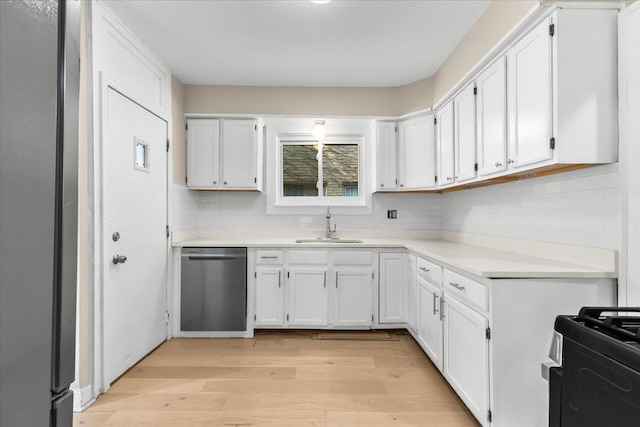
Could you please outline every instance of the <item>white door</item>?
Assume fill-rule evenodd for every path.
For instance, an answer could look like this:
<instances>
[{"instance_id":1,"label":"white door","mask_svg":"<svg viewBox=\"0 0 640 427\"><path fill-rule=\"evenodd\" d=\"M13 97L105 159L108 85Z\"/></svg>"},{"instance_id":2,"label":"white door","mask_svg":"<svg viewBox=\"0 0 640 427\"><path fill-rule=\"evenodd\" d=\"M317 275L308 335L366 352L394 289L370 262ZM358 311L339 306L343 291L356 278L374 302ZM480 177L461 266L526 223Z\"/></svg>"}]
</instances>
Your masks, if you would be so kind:
<instances>
[{"instance_id":1,"label":"white door","mask_svg":"<svg viewBox=\"0 0 640 427\"><path fill-rule=\"evenodd\" d=\"M453 101L450 101L437 111L437 122L436 126L438 150L438 162L439 166L438 179L438 185L443 186L453 184L455 180L454 157L454 112Z\"/></svg>"},{"instance_id":2,"label":"white door","mask_svg":"<svg viewBox=\"0 0 640 427\"><path fill-rule=\"evenodd\" d=\"M258 138L257 125L257 121L253 120L223 120L222 145L222 160L223 188L254 189L257 185L257 144Z\"/></svg>"},{"instance_id":3,"label":"white door","mask_svg":"<svg viewBox=\"0 0 640 427\"><path fill-rule=\"evenodd\" d=\"M485 420L487 416L489 397L489 384L488 341L486 337L487 320L479 314L451 297L447 296L444 317L444 357L443 374L475 417L479 420Z\"/></svg>"},{"instance_id":4,"label":"white door","mask_svg":"<svg viewBox=\"0 0 640 427\"><path fill-rule=\"evenodd\" d=\"M457 182L462 182L476 178L477 163L476 156L476 89L473 83L464 89L461 93L454 98L454 126L456 166L456 178Z\"/></svg>"},{"instance_id":5,"label":"white door","mask_svg":"<svg viewBox=\"0 0 640 427\"><path fill-rule=\"evenodd\" d=\"M549 33L549 25L552 21L548 18L515 45L507 54L508 104L509 128L509 162L516 167L551 159L553 152L550 145L550 140L552 136L552 61L551 48L552 38Z\"/></svg>"},{"instance_id":6,"label":"white door","mask_svg":"<svg viewBox=\"0 0 640 427\"><path fill-rule=\"evenodd\" d=\"M436 165L435 158L435 143L434 120L433 115L427 115L403 121L399 125L399 131L400 185L401 189L420 189L431 188L435 186Z\"/></svg>"},{"instance_id":7,"label":"white door","mask_svg":"<svg viewBox=\"0 0 640 427\"><path fill-rule=\"evenodd\" d=\"M376 147L376 169L377 189L381 191L392 190L396 188L397 180L397 163L396 159L397 147L397 142L396 134L397 126L396 122L377 122Z\"/></svg>"},{"instance_id":8,"label":"white door","mask_svg":"<svg viewBox=\"0 0 640 427\"><path fill-rule=\"evenodd\" d=\"M198 119L196 120L189 120L187 126L187 186L190 188L198 188L203 189L220 187L219 167L220 161L220 137L219 120L215 119Z\"/></svg>"},{"instance_id":9,"label":"white door","mask_svg":"<svg viewBox=\"0 0 640 427\"><path fill-rule=\"evenodd\" d=\"M507 166L507 132L506 99L506 84L505 63L504 56L500 58L479 75L476 81L477 89L477 118L478 168L479 175L487 175L506 170Z\"/></svg>"},{"instance_id":10,"label":"white door","mask_svg":"<svg viewBox=\"0 0 640 427\"><path fill-rule=\"evenodd\" d=\"M372 272L371 268L341 268L335 270L335 292L333 308L333 325L337 326L354 327L367 327L371 325L372 321L372 305L371 301L372 285Z\"/></svg>"},{"instance_id":11,"label":"white door","mask_svg":"<svg viewBox=\"0 0 640 427\"><path fill-rule=\"evenodd\" d=\"M418 338L422 347L439 370L443 371L443 325L441 320L440 307L440 300L442 291L422 278L418 278L419 306L420 312Z\"/></svg>"},{"instance_id":12,"label":"white door","mask_svg":"<svg viewBox=\"0 0 640 427\"><path fill-rule=\"evenodd\" d=\"M283 302L284 298L283 293L283 272L282 268L265 267L256 267L256 326L283 326L284 322L284 317Z\"/></svg>"},{"instance_id":13,"label":"white door","mask_svg":"<svg viewBox=\"0 0 640 427\"><path fill-rule=\"evenodd\" d=\"M104 354L104 387L109 384L166 339L166 272L167 150L167 129L166 122L112 89L108 89L105 136L107 161L105 236L105 275L103 308ZM115 255L122 257L117 264L112 261Z\"/></svg>"},{"instance_id":14,"label":"white door","mask_svg":"<svg viewBox=\"0 0 640 427\"><path fill-rule=\"evenodd\" d=\"M324 268L296 268L290 270L289 275L290 279L289 284L289 304L288 309L289 313L288 326L326 326L328 323L328 311L327 270Z\"/></svg>"}]
</instances>

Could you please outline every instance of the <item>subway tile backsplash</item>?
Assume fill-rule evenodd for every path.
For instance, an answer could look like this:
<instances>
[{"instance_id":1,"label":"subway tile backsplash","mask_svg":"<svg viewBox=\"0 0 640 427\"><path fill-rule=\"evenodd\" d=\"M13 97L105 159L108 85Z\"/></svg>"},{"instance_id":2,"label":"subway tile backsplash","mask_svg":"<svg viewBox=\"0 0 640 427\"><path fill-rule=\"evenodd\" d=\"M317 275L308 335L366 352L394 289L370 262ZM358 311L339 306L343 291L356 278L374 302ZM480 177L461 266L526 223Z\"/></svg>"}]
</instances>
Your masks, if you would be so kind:
<instances>
[{"instance_id":1,"label":"subway tile backsplash","mask_svg":"<svg viewBox=\"0 0 640 427\"><path fill-rule=\"evenodd\" d=\"M332 219L340 230L351 229L439 229L461 232L620 250L621 244L621 205L617 164L610 164L555 175L443 194L397 194L385 193L373 195L373 212L369 215L334 215ZM171 187L170 210L173 230L232 228L282 228L323 229L325 220L323 215L266 215L266 197L264 193L221 192L204 192L187 190L184 186L175 184ZM397 209L397 219L387 219L387 209Z\"/></svg>"}]
</instances>

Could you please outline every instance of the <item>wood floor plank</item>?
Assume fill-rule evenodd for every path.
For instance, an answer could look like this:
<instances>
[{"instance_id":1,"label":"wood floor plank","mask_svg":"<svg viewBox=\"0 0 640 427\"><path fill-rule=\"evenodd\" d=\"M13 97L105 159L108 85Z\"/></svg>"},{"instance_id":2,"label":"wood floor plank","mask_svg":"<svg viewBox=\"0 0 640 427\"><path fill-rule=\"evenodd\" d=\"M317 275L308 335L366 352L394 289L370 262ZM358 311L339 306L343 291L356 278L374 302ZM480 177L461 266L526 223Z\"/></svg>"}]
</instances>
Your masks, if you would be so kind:
<instances>
[{"instance_id":1,"label":"wood floor plank","mask_svg":"<svg viewBox=\"0 0 640 427\"><path fill-rule=\"evenodd\" d=\"M252 408L256 410L272 410L285 413L289 411L304 410L366 411L399 412L417 412L424 411L423 399L418 396L365 395L354 395L350 394L340 395L326 395L288 394L247 394L243 395L231 394L225 405L224 410L240 410L244 408Z\"/></svg>"},{"instance_id":2,"label":"wood floor plank","mask_svg":"<svg viewBox=\"0 0 640 427\"><path fill-rule=\"evenodd\" d=\"M291 367L244 367L216 366L212 367L190 366L186 367L178 366L142 366L138 365L131 369L127 374L127 378L166 378L223 379L294 379L296 374L296 369Z\"/></svg>"},{"instance_id":3,"label":"wood floor plank","mask_svg":"<svg viewBox=\"0 0 640 427\"><path fill-rule=\"evenodd\" d=\"M441 375L433 369L426 369L422 367L414 368L363 368L355 369L348 367L298 367L296 370L296 379L316 380L329 379L358 380L394 380L412 382L426 382Z\"/></svg>"},{"instance_id":4,"label":"wood floor plank","mask_svg":"<svg viewBox=\"0 0 640 427\"><path fill-rule=\"evenodd\" d=\"M107 421L114 415L115 411L101 412L90 412L86 411L82 413L75 413L73 416L73 427L100 427L105 426Z\"/></svg>"},{"instance_id":5,"label":"wood floor plank","mask_svg":"<svg viewBox=\"0 0 640 427\"><path fill-rule=\"evenodd\" d=\"M268 426L273 427L297 427L326 426L326 412L314 410L308 411L290 411L285 414L272 411L263 411L259 412L250 410L229 412L181 411L167 411L163 412L149 411L119 411L110 418L105 425L113 427L152 426L195 427L249 426L254 427Z\"/></svg>"},{"instance_id":6,"label":"wood floor plank","mask_svg":"<svg viewBox=\"0 0 640 427\"><path fill-rule=\"evenodd\" d=\"M336 366L375 367L373 358L369 357L307 356L302 356L293 358L271 357L247 356L239 356L235 357L222 357L219 363L223 366L253 366L286 367L317 366Z\"/></svg>"},{"instance_id":7,"label":"wood floor plank","mask_svg":"<svg viewBox=\"0 0 640 427\"><path fill-rule=\"evenodd\" d=\"M470 415L465 413L437 413L411 412L349 412L327 411L327 427L385 427L389 426L398 427L415 427L419 426L440 427L475 427L478 425Z\"/></svg>"},{"instance_id":8,"label":"wood floor plank","mask_svg":"<svg viewBox=\"0 0 640 427\"><path fill-rule=\"evenodd\" d=\"M116 383L112 384L109 392L114 393L150 393L154 392L163 393L178 393L199 392L206 382L206 379L158 379L154 378L148 379L143 379L129 378L125 376L119 379Z\"/></svg>"},{"instance_id":9,"label":"wood floor plank","mask_svg":"<svg viewBox=\"0 0 640 427\"><path fill-rule=\"evenodd\" d=\"M335 357L372 357L372 350L368 348L302 348L298 350L300 356L312 356ZM375 355L378 357L396 357L395 352L391 349L385 348L375 349Z\"/></svg>"},{"instance_id":10,"label":"wood floor plank","mask_svg":"<svg viewBox=\"0 0 640 427\"><path fill-rule=\"evenodd\" d=\"M309 395L322 394L353 394L357 395L380 394L386 394L386 389L382 381L370 380L353 380L347 381L340 379L334 380L239 380L207 381L202 390L204 392L210 392L236 394L279 394L283 392L294 394L305 394Z\"/></svg>"},{"instance_id":11,"label":"wood floor plank","mask_svg":"<svg viewBox=\"0 0 640 427\"><path fill-rule=\"evenodd\" d=\"M197 392L197 393L108 393L101 396L96 401L91 407L91 411L126 411L130 410L175 411L220 411L224 406L228 398L228 394L206 393Z\"/></svg>"}]
</instances>

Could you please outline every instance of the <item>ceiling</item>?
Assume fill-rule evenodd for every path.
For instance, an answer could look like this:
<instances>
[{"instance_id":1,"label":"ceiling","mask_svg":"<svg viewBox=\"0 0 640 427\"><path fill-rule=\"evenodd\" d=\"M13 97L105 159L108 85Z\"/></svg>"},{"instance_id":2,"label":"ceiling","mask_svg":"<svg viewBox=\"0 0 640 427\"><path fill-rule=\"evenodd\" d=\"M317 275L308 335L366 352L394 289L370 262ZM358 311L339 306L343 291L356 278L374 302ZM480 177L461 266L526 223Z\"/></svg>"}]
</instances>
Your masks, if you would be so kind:
<instances>
[{"instance_id":1,"label":"ceiling","mask_svg":"<svg viewBox=\"0 0 640 427\"><path fill-rule=\"evenodd\" d=\"M298 86L379 87L400 86L433 75L490 2L485 0L445 1L417 0L336 0L324 5L314 4L307 0L160 0L108 0L104 1L136 35L167 65L173 74L184 84L238 85L249 86Z\"/></svg>"}]
</instances>

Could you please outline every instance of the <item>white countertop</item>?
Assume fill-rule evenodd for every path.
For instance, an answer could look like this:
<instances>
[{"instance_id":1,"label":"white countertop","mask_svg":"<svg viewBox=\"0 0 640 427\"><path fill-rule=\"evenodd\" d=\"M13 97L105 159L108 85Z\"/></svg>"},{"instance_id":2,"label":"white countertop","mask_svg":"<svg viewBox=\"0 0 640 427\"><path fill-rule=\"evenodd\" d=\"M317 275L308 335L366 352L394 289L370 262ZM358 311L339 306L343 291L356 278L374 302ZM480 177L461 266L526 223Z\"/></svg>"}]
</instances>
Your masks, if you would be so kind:
<instances>
[{"instance_id":1,"label":"white countertop","mask_svg":"<svg viewBox=\"0 0 640 427\"><path fill-rule=\"evenodd\" d=\"M303 235L301 231L282 231L220 230L214 231L210 230L205 232L196 231L173 233L173 247L237 247L260 248L297 248L301 249L318 248L403 248L441 264L459 269L478 276L489 278L617 278L615 251L593 248L587 248L545 243L491 238L484 241L473 235L473 239L467 239L465 234L459 236L455 233L432 231L398 231L389 233L363 232L356 232L340 237L360 239L363 243L295 243L296 239L309 237L309 234ZM478 245L477 243L505 247L509 250ZM469 244L464 240L472 240L475 244ZM526 252L545 255L534 256ZM575 262L577 260L584 260L584 264Z\"/></svg>"}]
</instances>

